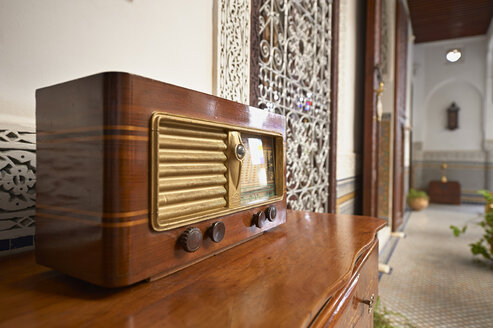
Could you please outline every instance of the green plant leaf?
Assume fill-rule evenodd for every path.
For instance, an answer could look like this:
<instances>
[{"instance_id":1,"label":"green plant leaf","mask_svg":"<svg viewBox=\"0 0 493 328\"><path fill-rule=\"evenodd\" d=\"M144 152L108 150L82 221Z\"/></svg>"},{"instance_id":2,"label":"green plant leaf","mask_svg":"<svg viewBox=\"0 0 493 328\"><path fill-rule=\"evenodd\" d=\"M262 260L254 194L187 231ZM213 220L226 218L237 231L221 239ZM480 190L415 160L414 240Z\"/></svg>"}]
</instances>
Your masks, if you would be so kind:
<instances>
[{"instance_id":1,"label":"green plant leaf","mask_svg":"<svg viewBox=\"0 0 493 328\"><path fill-rule=\"evenodd\" d=\"M489 202L492 201L493 201L493 193L487 190L483 190L485 189L477 191L478 194L482 195L485 199L485 200Z\"/></svg>"},{"instance_id":2,"label":"green plant leaf","mask_svg":"<svg viewBox=\"0 0 493 328\"><path fill-rule=\"evenodd\" d=\"M493 242L493 211L489 211L484 214L472 219L467 221L465 225L460 229L459 227L451 225L450 228L453 232L454 236L458 237L461 234L465 233L467 229L467 224L473 222L477 219L482 218L482 220L474 223L476 224L484 229L484 233L483 237L478 242L469 244L471 251L473 255L480 255L489 260L493 260L493 252L492 248ZM477 193L482 195L489 202L493 202L493 194L486 190L481 190Z\"/></svg>"},{"instance_id":3,"label":"green plant leaf","mask_svg":"<svg viewBox=\"0 0 493 328\"><path fill-rule=\"evenodd\" d=\"M484 220L484 222L490 226L493 226L493 212L489 212L489 213L485 215Z\"/></svg>"},{"instance_id":4,"label":"green plant leaf","mask_svg":"<svg viewBox=\"0 0 493 328\"><path fill-rule=\"evenodd\" d=\"M455 237L459 237L461 233L465 232L465 226L462 231L459 227L451 225L450 228L450 230L451 228Z\"/></svg>"},{"instance_id":5,"label":"green plant leaf","mask_svg":"<svg viewBox=\"0 0 493 328\"><path fill-rule=\"evenodd\" d=\"M411 328L415 328L404 315L393 311L389 311L385 306L381 305L380 301L380 297L377 297L374 308L374 328L398 328L392 324L392 318L399 317L405 320L402 326L398 326L398 327Z\"/></svg>"},{"instance_id":6,"label":"green plant leaf","mask_svg":"<svg viewBox=\"0 0 493 328\"><path fill-rule=\"evenodd\" d=\"M471 247L471 251L473 254L474 255L481 255L485 258L487 259L491 259L491 256L487 248L482 244L484 240L485 239L481 239L481 240L475 243L468 245Z\"/></svg>"}]
</instances>

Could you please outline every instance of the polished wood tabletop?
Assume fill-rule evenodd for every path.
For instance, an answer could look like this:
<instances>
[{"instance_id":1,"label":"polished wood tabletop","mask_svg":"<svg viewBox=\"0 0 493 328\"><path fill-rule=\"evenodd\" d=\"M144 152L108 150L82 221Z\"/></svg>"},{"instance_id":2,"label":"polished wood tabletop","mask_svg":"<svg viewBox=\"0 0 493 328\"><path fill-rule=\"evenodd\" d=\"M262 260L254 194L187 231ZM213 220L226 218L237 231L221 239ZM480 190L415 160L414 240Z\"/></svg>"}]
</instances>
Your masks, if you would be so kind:
<instances>
[{"instance_id":1,"label":"polished wood tabletop","mask_svg":"<svg viewBox=\"0 0 493 328\"><path fill-rule=\"evenodd\" d=\"M32 253L11 256L0 259L0 326L5 327L117 326L144 327L300 327L309 325L328 299L349 281L357 257L374 243L376 232L386 224L384 220L361 216L318 214L308 212L288 211L287 223L271 230L256 238L164 278L151 282L142 282L129 287L114 289L98 287L64 275L45 267L36 264Z\"/></svg>"}]
</instances>

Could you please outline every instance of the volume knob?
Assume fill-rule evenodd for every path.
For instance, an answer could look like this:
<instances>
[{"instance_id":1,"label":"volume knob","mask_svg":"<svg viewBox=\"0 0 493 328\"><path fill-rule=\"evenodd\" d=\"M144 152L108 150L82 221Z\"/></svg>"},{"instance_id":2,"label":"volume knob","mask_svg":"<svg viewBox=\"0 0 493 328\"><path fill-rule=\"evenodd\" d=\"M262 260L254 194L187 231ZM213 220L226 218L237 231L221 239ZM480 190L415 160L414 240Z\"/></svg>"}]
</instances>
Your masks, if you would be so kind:
<instances>
[{"instance_id":1,"label":"volume knob","mask_svg":"<svg viewBox=\"0 0 493 328\"><path fill-rule=\"evenodd\" d=\"M202 234L201 230L196 227L191 227L187 229L180 235L179 242L185 251L190 252L194 252L200 248L202 241Z\"/></svg>"},{"instance_id":2,"label":"volume knob","mask_svg":"<svg viewBox=\"0 0 493 328\"><path fill-rule=\"evenodd\" d=\"M214 223L213 223L211 227L209 229L209 234L211 238L215 243L219 243L224 238L225 232L225 226L223 222L219 221Z\"/></svg>"},{"instance_id":3,"label":"volume knob","mask_svg":"<svg viewBox=\"0 0 493 328\"><path fill-rule=\"evenodd\" d=\"M272 222L274 221L277 215L277 210L275 206L271 206L267 208L265 212L266 214L267 219Z\"/></svg>"},{"instance_id":4,"label":"volume knob","mask_svg":"<svg viewBox=\"0 0 493 328\"><path fill-rule=\"evenodd\" d=\"M266 217L265 213L262 211L257 212L259 213L254 214L253 218L253 222L258 228L262 228L265 225Z\"/></svg>"}]
</instances>

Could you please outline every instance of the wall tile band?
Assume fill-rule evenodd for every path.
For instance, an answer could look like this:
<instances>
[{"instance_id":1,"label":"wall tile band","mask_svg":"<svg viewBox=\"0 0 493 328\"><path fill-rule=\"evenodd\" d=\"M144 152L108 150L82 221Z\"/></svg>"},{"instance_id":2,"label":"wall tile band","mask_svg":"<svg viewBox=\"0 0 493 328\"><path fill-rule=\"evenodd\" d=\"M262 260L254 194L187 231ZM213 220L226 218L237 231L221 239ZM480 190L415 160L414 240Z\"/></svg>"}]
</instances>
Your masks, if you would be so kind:
<instances>
[{"instance_id":1,"label":"wall tile band","mask_svg":"<svg viewBox=\"0 0 493 328\"><path fill-rule=\"evenodd\" d=\"M359 174L358 176L356 176L338 180L337 183L337 199L336 212L340 214L357 214L361 212L360 205L360 198L362 182L362 178Z\"/></svg>"},{"instance_id":2,"label":"wall tile band","mask_svg":"<svg viewBox=\"0 0 493 328\"><path fill-rule=\"evenodd\" d=\"M418 189L426 190L430 181L436 180L440 180L441 174L441 163L447 163L446 178L450 181L458 181L461 185L461 198L463 203L484 203L483 197L475 193L481 189L491 189L493 181L489 181L493 175L493 163L489 163L485 161L474 162L468 161L448 161L444 159L443 161L431 160L413 161L413 166L414 186Z\"/></svg>"}]
</instances>

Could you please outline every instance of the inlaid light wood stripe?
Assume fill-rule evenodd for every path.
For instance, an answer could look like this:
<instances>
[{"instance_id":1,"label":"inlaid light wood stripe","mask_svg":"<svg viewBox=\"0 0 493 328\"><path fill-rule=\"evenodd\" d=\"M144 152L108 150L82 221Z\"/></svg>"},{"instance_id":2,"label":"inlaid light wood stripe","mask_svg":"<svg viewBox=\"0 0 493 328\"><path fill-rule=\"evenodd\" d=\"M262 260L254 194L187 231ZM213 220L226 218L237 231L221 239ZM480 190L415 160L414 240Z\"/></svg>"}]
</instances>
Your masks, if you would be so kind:
<instances>
[{"instance_id":1,"label":"inlaid light wood stripe","mask_svg":"<svg viewBox=\"0 0 493 328\"><path fill-rule=\"evenodd\" d=\"M174 191L164 192L160 193L159 198L159 207L180 202L189 201L194 201L199 199L210 198L215 198L219 196L223 196L226 194L226 190L224 186L215 186L213 187L198 188L190 189L182 190L182 189Z\"/></svg>"},{"instance_id":2,"label":"inlaid light wood stripe","mask_svg":"<svg viewBox=\"0 0 493 328\"><path fill-rule=\"evenodd\" d=\"M46 144L53 143L76 142L86 141L109 140L124 140L139 141L143 141L147 142L150 138L142 136L124 135L105 135L103 136L96 136L82 137L66 138L50 140L38 140L38 143Z\"/></svg>"},{"instance_id":3,"label":"inlaid light wood stripe","mask_svg":"<svg viewBox=\"0 0 493 328\"><path fill-rule=\"evenodd\" d=\"M196 187L205 186L212 186L223 185L228 181L224 175L206 175L202 176L191 176L181 177L159 178L159 192L180 189L188 189Z\"/></svg>"},{"instance_id":4,"label":"inlaid light wood stripe","mask_svg":"<svg viewBox=\"0 0 493 328\"><path fill-rule=\"evenodd\" d=\"M96 222L68 216L64 216L44 213L37 211L36 216L41 217L52 219L56 219L60 220L76 222L89 225L106 227L109 228L116 228L127 227L145 224L149 222L147 218L138 220L123 222L116 222L112 223L102 222Z\"/></svg>"},{"instance_id":5,"label":"inlaid light wood stripe","mask_svg":"<svg viewBox=\"0 0 493 328\"><path fill-rule=\"evenodd\" d=\"M150 212L146 209L141 210L124 212L110 213L105 213L97 212L65 207L53 206L37 203L36 206L38 208L64 212L68 212L97 217L98 218L126 218L144 215L146 215Z\"/></svg>"},{"instance_id":6,"label":"inlaid light wood stripe","mask_svg":"<svg viewBox=\"0 0 493 328\"><path fill-rule=\"evenodd\" d=\"M210 150L227 150L227 145L223 140L219 139L214 139L200 138L180 136L168 135L160 135L159 138L159 148L170 148L187 149Z\"/></svg>"},{"instance_id":7,"label":"inlaid light wood stripe","mask_svg":"<svg viewBox=\"0 0 493 328\"><path fill-rule=\"evenodd\" d=\"M84 127L72 129L68 129L46 132L38 132L37 135L39 136L63 134L74 133L85 132L89 131L112 130L116 130L137 131L148 132L149 128L145 127L126 125L107 125L103 126L98 126Z\"/></svg>"},{"instance_id":8,"label":"inlaid light wood stripe","mask_svg":"<svg viewBox=\"0 0 493 328\"><path fill-rule=\"evenodd\" d=\"M199 213L208 210L216 208L220 208L226 206L226 201L224 197L215 198L202 200L189 202L185 202L177 204L166 206L159 207L158 217L160 221L165 221L170 218L173 217L183 216L188 214Z\"/></svg>"},{"instance_id":9,"label":"inlaid light wood stripe","mask_svg":"<svg viewBox=\"0 0 493 328\"><path fill-rule=\"evenodd\" d=\"M227 158L224 152L218 151L211 151L189 150L167 149L160 149L159 152L159 163L170 162L198 162L211 161L224 162Z\"/></svg>"},{"instance_id":10,"label":"inlaid light wood stripe","mask_svg":"<svg viewBox=\"0 0 493 328\"><path fill-rule=\"evenodd\" d=\"M227 170L226 166L222 163L167 163L159 165L159 177L186 175L201 174L213 174L220 173L224 174Z\"/></svg>"}]
</instances>

